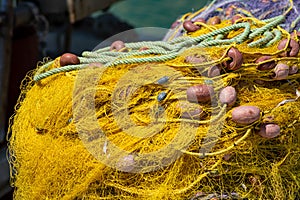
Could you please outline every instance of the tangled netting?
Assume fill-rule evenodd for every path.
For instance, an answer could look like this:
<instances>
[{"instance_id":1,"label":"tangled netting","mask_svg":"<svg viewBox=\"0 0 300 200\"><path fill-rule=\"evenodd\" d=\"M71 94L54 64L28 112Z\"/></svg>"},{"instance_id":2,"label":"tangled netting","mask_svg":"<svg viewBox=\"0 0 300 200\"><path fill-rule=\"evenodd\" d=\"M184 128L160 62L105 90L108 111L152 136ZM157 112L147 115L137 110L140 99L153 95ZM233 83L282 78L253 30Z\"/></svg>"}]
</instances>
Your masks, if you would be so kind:
<instances>
[{"instance_id":1,"label":"tangled netting","mask_svg":"<svg viewBox=\"0 0 300 200\"><path fill-rule=\"evenodd\" d=\"M183 22L185 18L194 19L201 17L201 18L208 19L214 16L218 16L223 19L230 19L236 15L242 15L246 17L254 17L261 20L267 19L281 15L285 15L285 21L280 26L289 32L291 32L294 30L299 30L300 26L300 18L298 9L300 8L300 0L257 0L253 1L247 0L213 0L211 4L204 8L194 13L188 13L184 15L176 21L173 25L179 24ZM176 31L176 37L181 36L184 32L182 26L177 26L179 30ZM172 38L174 37L173 33L175 32L171 29L164 39L169 39L172 34Z\"/></svg>"},{"instance_id":2,"label":"tangled netting","mask_svg":"<svg viewBox=\"0 0 300 200\"><path fill-rule=\"evenodd\" d=\"M195 13L190 13L184 16L165 41L138 42L125 44L119 41L111 46L90 52L83 52L81 58L71 54L65 54L53 60L45 60L25 78L21 87L22 92L16 107L16 113L11 119L9 142L12 184L15 188L14 199L188 199L192 200L219 199L298 199L300 194L300 109L299 38L299 32L286 30L279 25L291 24L290 13L297 12L294 1L271 1L280 7L271 14L266 13L263 20L259 19L257 8L263 5L272 5L269 1L251 3L247 1L238 2L230 1L234 12L240 12L236 21L232 14L213 23L209 20L225 12L223 7L230 3L219 1L212 4ZM263 6L260 12L272 11ZM198 15L209 17L200 20ZM250 5L252 10L244 10ZM183 30L182 36L177 35Z\"/></svg>"}]
</instances>

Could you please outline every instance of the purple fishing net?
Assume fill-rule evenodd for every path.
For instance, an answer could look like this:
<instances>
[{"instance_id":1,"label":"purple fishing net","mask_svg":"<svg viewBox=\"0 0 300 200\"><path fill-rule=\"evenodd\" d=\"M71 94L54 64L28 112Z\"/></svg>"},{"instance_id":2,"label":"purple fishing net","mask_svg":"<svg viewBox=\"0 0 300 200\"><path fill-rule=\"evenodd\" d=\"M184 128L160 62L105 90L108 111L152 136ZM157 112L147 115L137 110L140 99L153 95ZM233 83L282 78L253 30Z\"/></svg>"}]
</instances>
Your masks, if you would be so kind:
<instances>
[{"instance_id":1,"label":"purple fishing net","mask_svg":"<svg viewBox=\"0 0 300 200\"><path fill-rule=\"evenodd\" d=\"M248 13L256 18L262 20L271 18L282 15L292 6L292 8L285 16L285 20L280 26L286 30L290 32L300 29L300 17L299 13L300 9L300 0L292 0L294 1L286 0L226 0L228 1L220 0L215 0L206 6L205 10L193 18L191 19L193 20L200 17L207 20L214 16L218 16L222 19L231 19L233 15L240 14L245 15L245 13ZM177 33L175 37L180 36L184 32L181 23L177 23L176 28L180 26L180 30ZM164 40L167 40L170 35L174 32L171 30L166 36Z\"/></svg>"}]
</instances>

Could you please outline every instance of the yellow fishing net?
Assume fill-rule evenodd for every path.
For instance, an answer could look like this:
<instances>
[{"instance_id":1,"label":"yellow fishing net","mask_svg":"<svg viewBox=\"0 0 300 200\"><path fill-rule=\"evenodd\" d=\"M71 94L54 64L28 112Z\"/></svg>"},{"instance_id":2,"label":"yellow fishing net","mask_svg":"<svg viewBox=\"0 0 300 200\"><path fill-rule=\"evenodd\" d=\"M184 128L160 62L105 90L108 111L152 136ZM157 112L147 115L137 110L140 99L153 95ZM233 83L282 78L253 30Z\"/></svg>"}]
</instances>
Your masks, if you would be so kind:
<instances>
[{"instance_id":1,"label":"yellow fishing net","mask_svg":"<svg viewBox=\"0 0 300 200\"><path fill-rule=\"evenodd\" d=\"M194 32L186 32L184 36L162 43L149 42L126 44L123 50L110 50L106 48L92 52L86 52L79 58L80 64L61 66L60 57L52 61L43 62L25 78L21 87L22 91L16 109L16 113L11 119L10 160L12 171L12 184L15 188L15 199L244 199L295 199L300 193L300 103L299 99L300 73L296 70L299 66L299 56L281 56L282 52L291 52L292 48L287 41L283 49L278 49L279 42L284 39L292 40L290 34L275 23L281 17L267 21L263 21L249 17L245 17L233 25L230 20L223 20L220 24L203 26ZM259 116L254 122L242 123L233 119L233 109L240 106L255 106L260 109ZM187 95L187 90L196 85L207 85L213 87L214 92L210 94L210 101L192 102ZM237 99L232 106L219 100L220 92L227 86L235 87ZM277 124L280 128L280 134L270 138L263 137L259 132L265 124ZM265 70L258 69L264 63L288 65L289 75L283 76L285 69L272 68ZM238 59L238 52L242 53L243 61L241 65L232 69L227 65ZM267 31L281 34L277 40L266 39ZM211 77L208 71L213 66L217 66L221 73ZM270 56L267 61L255 62L261 56ZM298 38L294 36L293 40L298 42ZM113 60L107 59L114 54ZM147 46L144 51L139 49ZM99 62L105 65L99 67ZM170 52L164 54L169 48Z\"/></svg>"}]
</instances>

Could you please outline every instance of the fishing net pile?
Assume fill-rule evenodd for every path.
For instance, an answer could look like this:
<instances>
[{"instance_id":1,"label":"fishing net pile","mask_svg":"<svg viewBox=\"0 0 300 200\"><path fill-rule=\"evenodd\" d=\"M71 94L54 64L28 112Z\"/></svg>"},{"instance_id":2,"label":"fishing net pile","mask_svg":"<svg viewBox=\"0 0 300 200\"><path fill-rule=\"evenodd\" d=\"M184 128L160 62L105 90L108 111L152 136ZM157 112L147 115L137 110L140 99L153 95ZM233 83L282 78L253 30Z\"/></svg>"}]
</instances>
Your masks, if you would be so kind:
<instances>
[{"instance_id":1,"label":"fishing net pile","mask_svg":"<svg viewBox=\"0 0 300 200\"><path fill-rule=\"evenodd\" d=\"M78 57L72 54L65 54L53 60L45 60L25 78L21 87L22 92L11 122L11 134L9 142L12 183L15 188L15 199L218 199L298 199L300 194L300 102L298 98L300 94L299 51L300 34L296 29L289 30L285 28L294 23L297 28L297 19L291 19L291 13L295 13L296 1L257 1L246 11L245 2L214 2L198 12L186 14L173 26L170 34L162 41L148 41L133 43L114 42L111 46L85 53ZM270 15L266 13L272 4L281 5ZM258 12L259 5L264 7Z\"/></svg>"}]
</instances>

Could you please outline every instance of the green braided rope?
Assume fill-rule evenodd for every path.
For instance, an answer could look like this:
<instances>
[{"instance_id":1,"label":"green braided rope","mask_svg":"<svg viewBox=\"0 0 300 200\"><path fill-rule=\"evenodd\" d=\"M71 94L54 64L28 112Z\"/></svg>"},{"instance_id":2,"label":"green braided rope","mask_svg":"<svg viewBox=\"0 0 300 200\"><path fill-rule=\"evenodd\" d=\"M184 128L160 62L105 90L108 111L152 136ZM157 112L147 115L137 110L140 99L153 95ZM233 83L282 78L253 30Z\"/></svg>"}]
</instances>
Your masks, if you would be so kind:
<instances>
[{"instance_id":1,"label":"green braided rope","mask_svg":"<svg viewBox=\"0 0 300 200\"><path fill-rule=\"evenodd\" d=\"M191 46L211 37L228 32L232 30L235 30L236 28L240 28L240 26L237 27L238 24L235 24L228 27L220 28L222 29L215 30L209 33L193 38L188 39L183 42L178 44L176 50L178 50L182 48L187 46ZM242 23L238 25L244 25L246 24L244 23Z\"/></svg>"},{"instance_id":2,"label":"green braided rope","mask_svg":"<svg viewBox=\"0 0 300 200\"><path fill-rule=\"evenodd\" d=\"M124 58L132 56L140 56L144 55L159 54L164 54L162 55L167 54L171 52L169 51L158 49L149 49L147 50L135 52L133 51L134 52L130 52L124 55L122 55L119 57L117 58Z\"/></svg>"},{"instance_id":3,"label":"green braided rope","mask_svg":"<svg viewBox=\"0 0 300 200\"><path fill-rule=\"evenodd\" d=\"M163 46L161 45L156 45L150 44L145 47L149 48L145 50L148 50L152 49L153 50L154 49L162 51L170 51L169 47L168 46L168 45ZM137 50L140 51L140 49ZM143 48L142 46L141 48ZM145 51L144 49L143 51Z\"/></svg>"},{"instance_id":4,"label":"green braided rope","mask_svg":"<svg viewBox=\"0 0 300 200\"><path fill-rule=\"evenodd\" d=\"M77 65L71 65L50 70L41 74L39 73L51 65L54 61L44 64L34 77L34 81L38 81L42 79L58 73L81 69L89 63L96 62L102 63L105 67L109 67L121 64L129 64L149 62L160 62L176 58L179 54L187 48L194 45L201 47L221 45L235 43L241 43L258 35L263 32L265 37L250 43L249 46L254 46L263 44L270 45L277 41L281 38L281 32L276 29L274 30L275 38L271 38L271 34L268 30L278 25L284 18L284 16L279 16L264 21L269 23L262 27L255 30L251 33L249 22L239 23L228 26L197 37L179 37L167 42L163 41L147 41L132 43L127 43L126 47L133 50L132 52L126 52L109 51L111 47L107 47L90 52L84 51L79 59L81 64ZM240 34L230 39L222 39L226 33L240 28L244 28L244 31ZM127 58L131 56L145 56L148 55L148 57L136 58ZM148 47L148 50L138 51L141 47ZM152 56L152 54L160 54L156 56ZM212 39L215 35L217 39Z\"/></svg>"},{"instance_id":5,"label":"green braided rope","mask_svg":"<svg viewBox=\"0 0 300 200\"><path fill-rule=\"evenodd\" d=\"M239 35L241 36L239 40L240 41L246 39L246 38L250 31L250 24L247 22L244 23L242 23L234 24L230 26L219 29L203 35L193 38L182 43L178 48L180 48L183 46L189 46L194 44L197 43L201 42L203 40L216 35L227 33L227 32L242 28L244 28L245 29L243 33Z\"/></svg>"},{"instance_id":6,"label":"green braided rope","mask_svg":"<svg viewBox=\"0 0 300 200\"><path fill-rule=\"evenodd\" d=\"M244 27L246 30L247 26L250 26L249 23L241 23L239 24L235 24L228 27L223 28L201 36L196 38L187 38L187 40L179 45L180 46L175 45L171 45L167 43L162 41L150 42L128 43L126 46L130 48L139 48L143 46L149 45L157 45L168 48L174 47L178 46L172 51L178 51L179 49L183 49L183 45L187 45L185 44L190 43L192 44L207 38L224 33L228 32L235 29ZM128 64L148 62L159 62L169 60L174 58L178 56L179 52L175 53L173 53L166 55L158 56L154 57L138 58L133 58L125 59L107 63L107 61L103 58L104 59L98 58L82 58L81 56L80 60L82 63L95 62L102 62L106 63L105 66L114 66L120 64ZM56 69L51 70L42 74L36 75L34 78L35 81L38 81L42 79L57 73L63 72L80 69L81 68L77 66L83 66L81 65L72 65L64 67L63 67ZM102 52L111 48L107 47L106 47L102 49L97 50L96 52ZM98 56L101 57L101 55Z\"/></svg>"},{"instance_id":7,"label":"green braided rope","mask_svg":"<svg viewBox=\"0 0 300 200\"><path fill-rule=\"evenodd\" d=\"M66 72L80 69L84 65L71 65L62 67L58 68L55 68L44 73L34 76L34 81L36 82L40 80L55 74L62 72Z\"/></svg>"},{"instance_id":8,"label":"green braided rope","mask_svg":"<svg viewBox=\"0 0 300 200\"><path fill-rule=\"evenodd\" d=\"M278 25L285 20L285 17L281 15L282 16L279 16L275 18L273 18L273 20L271 22L260 28L258 28L252 32L249 36L249 39L253 39L254 38L271 29Z\"/></svg>"},{"instance_id":9,"label":"green braided rope","mask_svg":"<svg viewBox=\"0 0 300 200\"><path fill-rule=\"evenodd\" d=\"M279 41L281 39L282 35L281 31L277 29L274 29L272 32L274 33L275 37L266 44L266 47L268 47Z\"/></svg>"},{"instance_id":10,"label":"green braided rope","mask_svg":"<svg viewBox=\"0 0 300 200\"><path fill-rule=\"evenodd\" d=\"M265 44L270 41L272 40L273 36L273 34L271 32L267 31L263 34L264 36L264 37L252 42L247 45L252 48L253 47L261 46L261 45Z\"/></svg>"},{"instance_id":11,"label":"green braided rope","mask_svg":"<svg viewBox=\"0 0 300 200\"><path fill-rule=\"evenodd\" d=\"M54 62L54 60L53 60L49 62L48 62L42 66L37 70L36 74L39 74L43 71L51 66Z\"/></svg>"},{"instance_id":12,"label":"green braided rope","mask_svg":"<svg viewBox=\"0 0 300 200\"><path fill-rule=\"evenodd\" d=\"M119 56L118 54L114 55L111 55L99 54L95 52L90 52L86 51L82 53L82 56L88 58L99 58L106 59L111 60L109 59L114 59L118 56Z\"/></svg>"},{"instance_id":13,"label":"green braided rope","mask_svg":"<svg viewBox=\"0 0 300 200\"><path fill-rule=\"evenodd\" d=\"M237 43L242 43L247 40L250 33L251 32L250 25L249 23L245 23L245 27L243 28L245 28L244 32L237 36Z\"/></svg>"},{"instance_id":14,"label":"green braided rope","mask_svg":"<svg viewBox=\"0 0 300 200\"><path fill-rule=\"evenodd\" d=\"M154 62L160 62L176 58L178 56L179 52L174 53L160 56L153 57L135 58L131 58L127 59L119 60L109 63L103 66L108 67L109 67L121 64L132 64L137 63Z\"/></svg>"},{"instance_id":15,"label":"green braided rope","mask_svg":"<svg viewBox=\"0 0 300 200\"><path fill-rule=\"evenodd\" d=\"M197 45L195 46L202 47L214 46L221 45L225 45L230 44L236 42L236 40L234 39L226 39L222 40L216 40L204 41L200 43Z\"/></svg>"},{"instance_id":16,"label":"green braided rope","mask_svg":"<svg viewBox=\"0 0 300 200\"><path fill-rule=\"evenodd\" d=\"M245 35L248 35L248 31L246 30L250 30L250 24L247 22L243 23L234 24L230 26L225 27L220 29L218 29L207 34L199 36L200 37L192 38L192 41L197 42L202 41L200 40L204 40L202 38L210 37L221 34L227 33L234 30L242 28L244 28Z\"/></svg>"},{"instance_id":17,"label":"green braided rope","mask_svg":"<svg viewBox=\"0 0 300 200\"><path fill-rule=\"evenodd\" d=\"M106 51L108 52L103 52L98 55L103 55L107 56L116 57L124 54L124 52L112 51Z\"/></svg>"},{"instance_id":18,"label":"green braided rope","mask_svg":"<svg viewBox=\"0 0 300 200\"><path fill-rule=\"evenodd\" d=\"M134 56L138 56L156 54L166 55L171 53L173 51L160 50L154 49L150 49L148 50L136 52L135 51L131 52L121 55L118 57L103 57L103 55L99 54L94 55L94 57L92 57L90 56L94 54L89 54L89 56L88 58L82 57L78 58L80 59L80 63L101 62L100 63L106 64L108 62L118 59L122 59L128 57Z\"/></svg>"},{"instance_id":19,"label":"green braided rope","mask_svg":"<svg viewBox=\"0 0 300 200\"><path fill-rule=\"evenodd\" d=\"M126 42L126 47L133 49L135 49L137 50L142 47L150 47L148 48L155 46L160 46L166 49L172 49L173 47L173 46L165 42L161 41L141 41L143 42L127 43ZM100 49L92 51L98 53L102 53L103 51L103 53L111 49L109 48L111 47L107 47ZM119 51L118 53L120 53Z\"/></svg>"},{"instance_id":20,"label":"green braided rope","mask_svg":"<svg viewBox=\"0 0 300 200\"><path fill-rule=\"evenodd\" d=\"M224 39L222 40L218 39L209 41L205 41L201 42L196 46L203 47L211 46L224 45L234 43L234 42L241 43L245 41L250 32L250 24L248 23L246 23L241 26L245 28L246 29L242 33L235 37L230 39ZM223 34L218 34L217 37L221 35ZM234 26L237 27L239 26Z\"/></svg>"},{"instance_id":21,"label":"green braided rope","mask_svg":"<svg viewBox=\"0 0 300 200\"><path fill-rule=\"evenodd\" d=\"M278 19L280 17L285 17L282 15L278 16L277 16L267 19L263 19L262 21L266 23L268 23L273 22L273 21Z\"/></svg>"},{"instance_id":22,"label":"green braided rope","mask_svg":"<svg viewBox=\"0 0 300 200\"><path fill-rule=\"evenodd\" d=\"M220 34L216 36L216 39L219 40L224 38L224 35L222 34Z\"/></svg>"},{"instance_id":23,"label":"green braided rope","mask_svg":"<svg viewBox=\"0 0 300 200\"><path fill-rule=\"evenodd\" d=\"M126 47L136 49L138 50L139 49L142 47L153 47L157 46L162 47L165 49L170 50L172 50L173 46L173 45L166 43L168 42L158 41L141 41L143 42L130 43L126 44Z\"/></svg>"},{"instance_id":24,"label":"green braided rope","mask_svg":"<svg viewBox=\"0 0 300 200\"><path fill-rule=\"evenodd\" d=\"M92 57L94 58L90 57L89 58L83 57L78 57L80 61L81 64L96 63L106 63L110 61L117 59L116 58L106 59L108 58L96 57Z\"/></svg>"}]
</instances>

